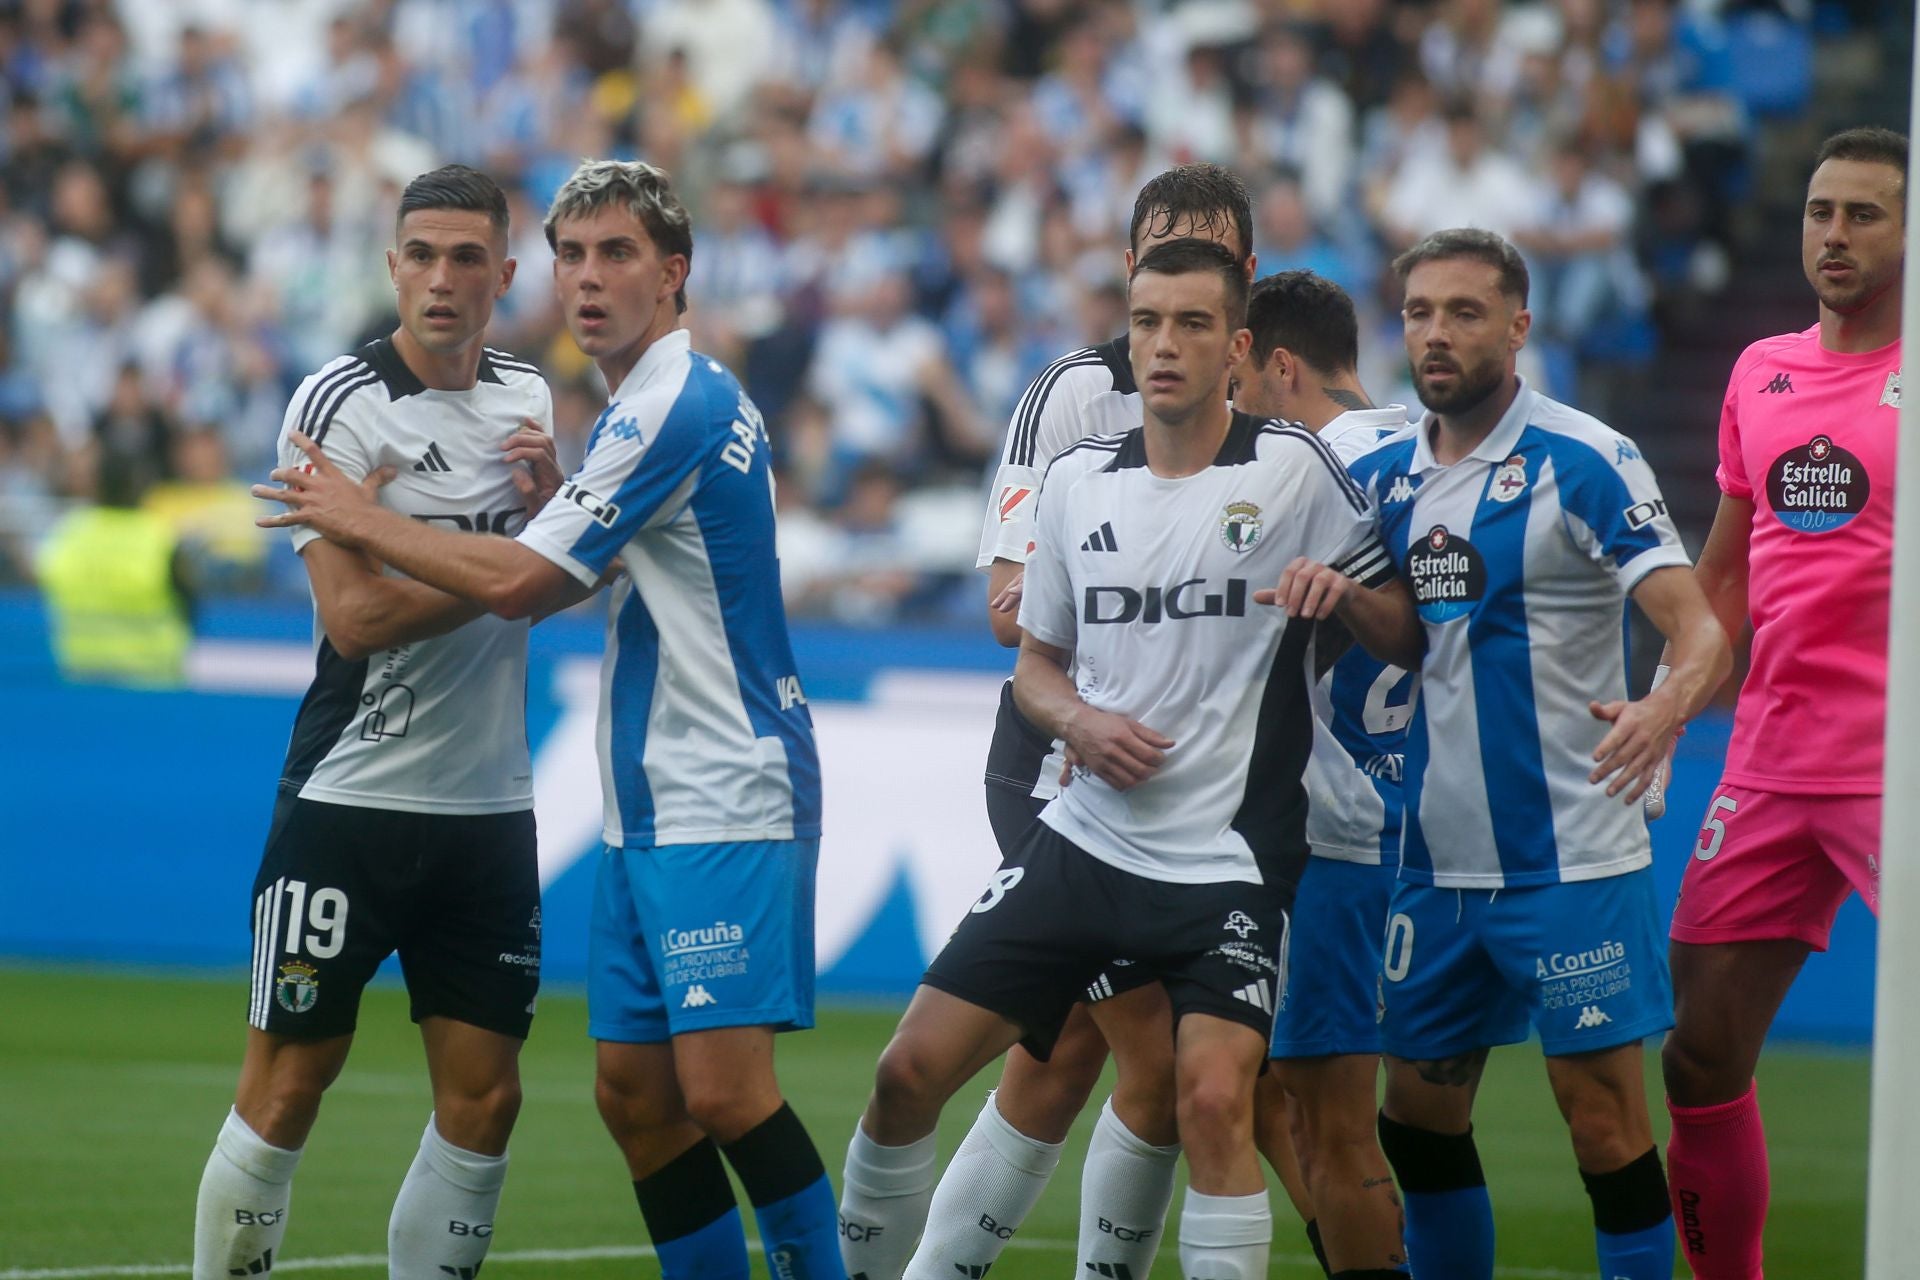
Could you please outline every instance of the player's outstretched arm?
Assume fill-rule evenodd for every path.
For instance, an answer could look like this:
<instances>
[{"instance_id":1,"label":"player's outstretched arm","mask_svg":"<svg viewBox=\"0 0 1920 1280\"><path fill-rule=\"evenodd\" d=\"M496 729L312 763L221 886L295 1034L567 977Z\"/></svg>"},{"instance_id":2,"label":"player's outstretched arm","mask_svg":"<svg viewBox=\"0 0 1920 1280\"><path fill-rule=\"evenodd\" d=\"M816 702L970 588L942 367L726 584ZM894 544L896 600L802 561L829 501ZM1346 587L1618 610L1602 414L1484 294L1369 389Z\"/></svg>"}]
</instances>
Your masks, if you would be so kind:
<instances>
[{"instance_id":1,"label":"player's outstretched arm","mask_svg":"<svg viewBox=\"0 0 1920 1280\"><path fill-rule=\"evenodd\" d=\"M1689 569L1671 565L1648 573L1633 589L1633 598L1667 639L1670 671L1668 678L1639 701L1591 702L1592 715L1613 725L1592 756L1597 763L1589 781L1607 784L1607 794L1636 803L1660 770L1677 730L1703 707L1731 671L1731 648L1726 634Z\"/></svg>"},{"instance_id":2,"label":"player's outstretched arm","mask_svg":"<svg viewBox=\"0 0 1920 1280\"><path fill-rule=\"evenodd\" d=\"M346 477L312 441L296 430L288 439L310 459L310 468L277 468L270 476L284 487L253 485L254 497L282 503L288 511L256 520L261 527L309 526L339 546L363 550L414 579L507 618L544 616L578 599L574 581L563 569L515 541L504 536L439 530L378 505L367 488Z\"/></svg>"},{"instance_id":3,"label":"player's outstretched arm","mask_svg":"<svg viewBox=\"0 0 1920 1280\"><path fill-rule=\"evenodd\" d=\"M1070 652L1037 640L1028 632L1023 641L1014 674L1014 698L1021 711L1039 728L1066 743L1070 759L1120 791L1144 782L1157 770L1174 741L1127 717L1093 708L1081 699L1067 670Z\"/></svg>"},{"instance_id":4,"label":"player's outstretched arm","mask_svg":"<svg viewBox=\"0 0 1920 1280\"><path fill-rule=\"evenodd\" d=\"M1335 568L1299 556L1287 565L1276 588L1255 591L1255 602L1284 608L1289 616L1319 621L1336 614L1373 657L1407 670L1418 670L1425 653L1425 636L1411 594L1403 580L1395 578L1375 588L1367 588Z\"/></svg>"},{"instance_id":5,"label":"player's outstretched arm","mask_svg":"<svg viewBox=\"0 0 1920 1280\"><path fill-rule=\"evenodd\" d=\"M320 539L309 543L301 550L322 625L334 650L344 659L357 660L383 650L442 635L484 614L482 607L410 579L383 575L377 562L366 554Z\"/></svg>"}]
</instances>

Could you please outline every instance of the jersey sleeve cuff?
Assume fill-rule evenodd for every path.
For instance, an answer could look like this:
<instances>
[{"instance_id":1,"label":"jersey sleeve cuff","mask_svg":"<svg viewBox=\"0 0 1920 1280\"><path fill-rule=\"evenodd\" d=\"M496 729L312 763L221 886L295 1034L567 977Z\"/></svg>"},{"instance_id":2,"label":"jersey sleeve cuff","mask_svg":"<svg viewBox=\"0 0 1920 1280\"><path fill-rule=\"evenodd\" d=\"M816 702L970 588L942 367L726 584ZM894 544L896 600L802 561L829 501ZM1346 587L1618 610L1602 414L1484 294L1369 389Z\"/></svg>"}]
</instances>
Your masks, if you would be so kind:
<instances>
[{"instance_id":1,"label":"jersey sleeve cuff","mask_svg":"<svg viewBox=\"0 0 1920 1280\"><path fill-rule=\"evenodd\" d=\"M1692 560L1684 547L1664 544L1644 551L1618 566L1615 575L1622 590L1629 593L1649 574L1658 569L1669 567L1692 568Z\"/></svg>"},{"instance_id":2,"label":"jersey sleeve cuff","mask_svg":"<svg viewBox=\"0 0 1920 1280\"><path fill-rule=\"evenodd\" d=\"M1715 476L1718 486L1722 492L1731 497L1744 500L1752 497L1752 486L1731 474L1726 465L1722 464L1716 470Z\"/></svg>"},{"instance_id":3,"label":"jersey sleeve cuff","mask_svg":"<svg viewBox=\"0 0 1920 1280\"><path fill-rule=\"evenodd\" d=\"M1058 632L1047 626L1032 620L1023 613L1019 620L1020 627L1040 642L1056 648L1071 649L1075 642L1075 637L1069 632Z\"/></svg>"},{"instance_id":4,"label":"jersey sleeve cuff","mask_svg":"<svg viewBox=\"0 0 1920 1280\"><path fill-rule=\"evenodd\" d=\"M583 562L534 529L526 529L516 539L524 546L561 568L588 588L596 587L604 570Z\"/></svg>"}]
</instances>

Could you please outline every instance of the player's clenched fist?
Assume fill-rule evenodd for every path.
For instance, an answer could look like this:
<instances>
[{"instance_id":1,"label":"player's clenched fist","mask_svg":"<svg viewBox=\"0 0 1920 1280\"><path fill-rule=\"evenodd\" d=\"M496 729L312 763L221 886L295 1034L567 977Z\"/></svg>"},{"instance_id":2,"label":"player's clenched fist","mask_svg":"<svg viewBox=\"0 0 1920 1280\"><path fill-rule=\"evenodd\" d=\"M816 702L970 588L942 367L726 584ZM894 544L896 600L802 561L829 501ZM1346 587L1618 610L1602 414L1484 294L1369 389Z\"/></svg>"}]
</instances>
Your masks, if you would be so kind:
<instances>
[{"instance_id":1,"label":"player's clenched fist","mask_svg":"<svg viewBox=\"0 0 1920 1280\"><path fill-rule=\"evenodd\" d=\"M1253 595L1256 603L1282 607L1289 616L1318 620L1330 617L1346 593L1354 585L1354 580L1333 567L1297 556L1284 568L1277 588L1257 590Z\"/></svg>"},{"instance_id":2,"label":"player's clenched fist","mask_svg":"<svg viewBox=\"0 0 1920 1280\"><path fill-rule=\"evenodd\" d=\"M1148 779L1164 761L1166 751L1174 746L1174 741L1127 717L1085 706L1064 726L1067 766L1061 782L1066 783L1075 769L1085 768L1117 790L1126 790Z\"/></svg>"}]
</instances>

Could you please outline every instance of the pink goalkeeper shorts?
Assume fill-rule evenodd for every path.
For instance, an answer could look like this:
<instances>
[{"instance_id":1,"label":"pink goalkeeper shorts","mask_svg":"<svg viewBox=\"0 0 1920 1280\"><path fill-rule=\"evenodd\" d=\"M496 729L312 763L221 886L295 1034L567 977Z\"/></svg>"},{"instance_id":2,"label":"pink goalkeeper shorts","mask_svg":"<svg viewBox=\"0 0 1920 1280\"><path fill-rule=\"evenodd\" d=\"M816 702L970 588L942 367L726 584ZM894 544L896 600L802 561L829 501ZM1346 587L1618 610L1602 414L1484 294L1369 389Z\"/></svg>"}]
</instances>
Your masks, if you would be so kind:
<instances>
[{"instance_id":1,"label":"pink goalkeeper shorts","mask_svg":"<svg viewBox=\"0 0 1920 1280\"><path fill-rule=\"evenodd\" d=\"M1685 873L1670 932L1676 942L1703 944L1793 938L1826 951L1834 918L1850 892L1858 891L1877 916L1879 904L1879 865L1882 798L1877 795L1826 796L1759 791L1723 783L1715 791Z\"/></svg>"}]
</instances>

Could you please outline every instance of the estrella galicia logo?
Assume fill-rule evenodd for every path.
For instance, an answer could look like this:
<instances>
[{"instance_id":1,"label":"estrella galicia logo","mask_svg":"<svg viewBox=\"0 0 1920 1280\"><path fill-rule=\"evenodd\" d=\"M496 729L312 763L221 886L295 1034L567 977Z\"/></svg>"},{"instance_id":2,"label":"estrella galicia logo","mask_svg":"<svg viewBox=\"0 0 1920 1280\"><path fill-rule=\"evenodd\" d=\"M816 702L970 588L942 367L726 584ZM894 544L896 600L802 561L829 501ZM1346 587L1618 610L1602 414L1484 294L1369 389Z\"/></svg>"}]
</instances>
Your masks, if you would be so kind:
<instances>
[{"instance_id":1,"label":"estrella galicia logo","mask_svg":"<svg viewBox=\"0 0 1920 1280\"><path fill-rule=\"evenodd\" d=\"M1412 582L1418 611L1424 620L1439 623L1466 616L1486 591L1486 572L1482 556L1465 538L1452 534L1442 525L1435 525L1421 542L1409 550L1407 566L1408 576Z\"/></svg>"},{"instance_id":2,"label":"estrella galicia logo","mask_svg":"<svg viewBox=\"0 0 1920 1280\"><path fill-rule=\"evenodd\" d=\"M1768 470L1767 497L1777 517L1790 528L1803 533L1833 532L1863 512L1871 495L1869 477L1859 458L1824 435L1815 435L1807 445L1783 453Z\"/></svg>"}]
</instances>

